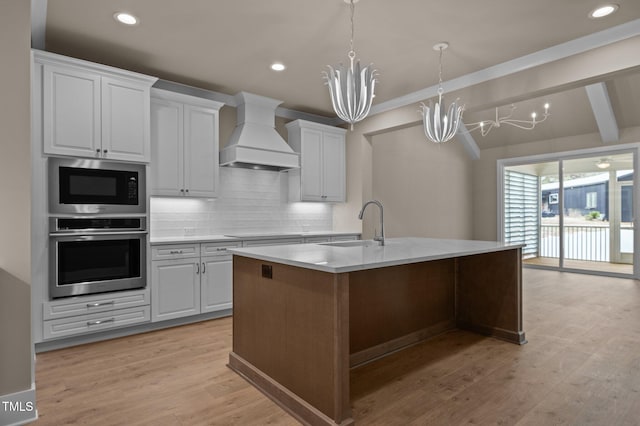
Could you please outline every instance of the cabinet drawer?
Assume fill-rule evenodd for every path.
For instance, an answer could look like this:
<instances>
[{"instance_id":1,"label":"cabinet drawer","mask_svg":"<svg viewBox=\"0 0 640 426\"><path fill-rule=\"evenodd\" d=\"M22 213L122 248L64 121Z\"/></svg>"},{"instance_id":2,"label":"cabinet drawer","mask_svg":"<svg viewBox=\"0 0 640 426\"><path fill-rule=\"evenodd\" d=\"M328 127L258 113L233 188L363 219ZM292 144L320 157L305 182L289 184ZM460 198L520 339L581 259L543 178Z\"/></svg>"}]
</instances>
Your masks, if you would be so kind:
<instances>
[{"instance_id":1,"label":"cabinet drawer","mask_svg":"<svg viewBox=\"0 0 640 426\"><path fill-rule=\"evenodd\" d=\"M45 339L52 339L88 333L146 322L150 321L150 310L149 306L141 306L125 309L113 310L92 314L52 320L43 322L44 326L44 330L43 334Z\"/></svg>"},{"instance_id":2,"label":"cabinet drawer","mask_svg":"<svg viewBox=\"0 0 640 426\"><path fill-rule=\"evenodd\" d=\"M205 257L214 256L225 256L230 255L227 249L241 247L242 243L239 241L232 242L228 242L206 243L201 243L201 256Z\"/></svg>"},{"instance_id":3,"label":"cabinet drawer","mask_svg":"<svg viewBox=\"0 0 640 426\"><path fill-rule=\"evenodd\" d=\"M67 298L58 300L43 302L43 319L48 320L95 313L145 305L149 305L148 290L139 291L122 293L112 293L100 295Z\"/></svg>"},{"instance_id":4,"label":"cabinet drawer","mask_svg":"<svg viewBox=\"0 0 640 426\"><path fill-rule=\"evenodd\" d=\"M177 259L183 258L198 257L200 256L200 244L197 243L193 244L180 244L164 245L152 246L152 260Z\"/></svg>"}]
</instances>

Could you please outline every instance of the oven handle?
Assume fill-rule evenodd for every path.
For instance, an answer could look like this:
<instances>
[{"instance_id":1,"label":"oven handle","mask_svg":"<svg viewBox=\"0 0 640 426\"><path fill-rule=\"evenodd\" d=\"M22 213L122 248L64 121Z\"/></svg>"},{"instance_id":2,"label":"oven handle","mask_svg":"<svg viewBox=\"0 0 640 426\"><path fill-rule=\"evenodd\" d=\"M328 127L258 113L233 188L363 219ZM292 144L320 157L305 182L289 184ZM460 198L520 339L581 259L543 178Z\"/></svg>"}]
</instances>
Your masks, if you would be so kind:
<instances>
[{"instance_id":1,"label":"oven handle","mask_svg":"<svg viewBox=\"0 0 640 426\"><path fill-rule=\"evenodd\" d=\"M49 236L52 237L76 237L81 238L85 236L109 236L113 235L117 236L128 235L139 235L148 234L148 231L117 231L113 232L85 232L81 233L75 232L64 232L50 233Z\"/></svg>"}]
</instances>

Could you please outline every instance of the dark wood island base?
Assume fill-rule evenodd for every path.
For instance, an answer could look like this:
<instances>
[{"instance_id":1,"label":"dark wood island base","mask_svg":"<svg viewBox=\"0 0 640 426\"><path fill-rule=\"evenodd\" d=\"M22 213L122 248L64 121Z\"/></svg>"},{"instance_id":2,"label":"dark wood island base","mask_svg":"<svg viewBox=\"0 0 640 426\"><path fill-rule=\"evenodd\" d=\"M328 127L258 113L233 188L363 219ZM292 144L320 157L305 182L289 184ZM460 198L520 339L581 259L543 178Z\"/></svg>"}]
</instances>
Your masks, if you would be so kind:
<instances>
[{"instance_id":1,"label":"dark wood island base","mask_svg":"<svg viewBox=\"0 0 640 426\"><path fill-rule=\"evenodd\" d=\"M256 259L234 254L234 282L233 351L229 357L229 367L246 379L303 423L313 425L355 425L351 412L349 393L349 372L351 368L455 328L465 329L520 344L526 343L522 322L521 247L487 253L341 273L333 273Z\"/></svg>"}]
</instances>

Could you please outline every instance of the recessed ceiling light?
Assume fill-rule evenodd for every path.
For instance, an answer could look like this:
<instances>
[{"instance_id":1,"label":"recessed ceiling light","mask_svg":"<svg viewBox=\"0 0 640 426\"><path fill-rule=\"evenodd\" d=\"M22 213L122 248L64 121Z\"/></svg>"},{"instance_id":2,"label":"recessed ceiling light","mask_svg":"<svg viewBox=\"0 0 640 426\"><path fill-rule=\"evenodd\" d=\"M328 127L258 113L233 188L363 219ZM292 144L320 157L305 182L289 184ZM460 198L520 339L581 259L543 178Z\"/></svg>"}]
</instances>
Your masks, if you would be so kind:
<instances>
[{"instance_id":1,"label":"recessed ceiling light","mask_svg":"<svg viewBox=\"0 0 640 426\"><path fill-rule=\"evenodd\" d=\"M276 63L271 64L271 69L275 71L282 71L287 67L283 64L278 62L274 62Z\"/></svg>"},{"instance_id":2,"label":"recessed ceiling light","mask_svg":"<svg viewBox=\"0 0 640 426\"><path fill-rule=\"evenodd\" d=\"M139 22L138 18L128 13L122 12L118 12L114 14L114 18L119 22L128 25L135 25L139 23Z\"/></svg>"},{"instance_id":3,"label":"recessed ceiling light","mask_svg":"<svg viewBox=\"0 0 640 426\"><path fill-rule=\"evenodd\" d=\"M619 6L616 4L607 4L598 7L593 10L589 13L589 17L595 19L604 17L609 15L613 13L618 10Z\"/></svg>"}]
</instances>

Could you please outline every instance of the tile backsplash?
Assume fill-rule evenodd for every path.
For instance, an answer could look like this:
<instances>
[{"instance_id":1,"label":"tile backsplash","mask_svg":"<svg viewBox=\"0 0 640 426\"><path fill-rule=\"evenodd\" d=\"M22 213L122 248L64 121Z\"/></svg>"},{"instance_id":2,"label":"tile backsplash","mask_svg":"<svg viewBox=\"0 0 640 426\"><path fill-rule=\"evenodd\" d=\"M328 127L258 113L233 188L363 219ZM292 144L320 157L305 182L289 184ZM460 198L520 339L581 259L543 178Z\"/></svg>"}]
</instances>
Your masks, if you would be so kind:
<instances>
[{"instance_id":1,"label":"tile backsplash","mask_svg":"<svg viewBox=\"0 0 640 426\"><path fill-rule=\"evenodd\" d=\"M219 197L215 199L152 197L150 211L150 235L155 238L183 236L188 235L214 235L231 233L328 231L332 230L332 205L327 203L292 203L287 201L287 174L270 171L220 167Z\"/></svg>"}]
</instances>

